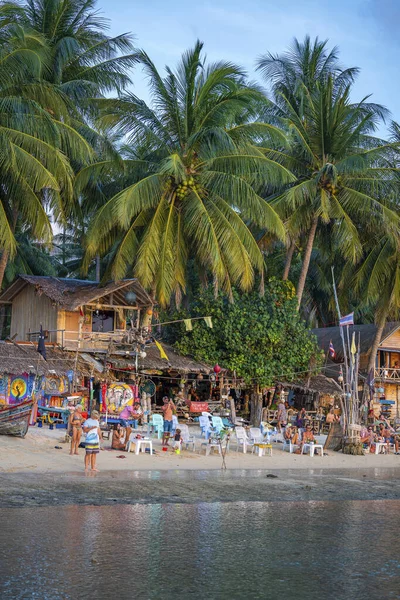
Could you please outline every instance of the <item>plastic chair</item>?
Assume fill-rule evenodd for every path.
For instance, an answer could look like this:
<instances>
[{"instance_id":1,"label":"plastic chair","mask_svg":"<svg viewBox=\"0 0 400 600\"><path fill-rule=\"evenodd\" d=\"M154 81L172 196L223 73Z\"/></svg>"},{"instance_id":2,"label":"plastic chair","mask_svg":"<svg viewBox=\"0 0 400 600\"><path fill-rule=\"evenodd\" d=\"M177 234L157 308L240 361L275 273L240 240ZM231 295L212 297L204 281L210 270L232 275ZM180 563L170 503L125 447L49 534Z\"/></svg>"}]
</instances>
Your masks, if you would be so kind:
<instances>
[{"instance_id":1,"label":"plastic chair","mask_svg":"<svg viewBox=\"0 0 400 600\"><path fill-rule=\"evenodd\" d=\"M247 434L244 428L242 427L237 427L235 428L236 440L237 447L236 450L238 451L240 446L244 447L243 448L243 453L247 453L247 448L249 447L253 448L254 444L254 442L248 438Z\"/></svg>"},{"instance_id":2,"label":"plastic chair","mask_svg":"<svg viewBox=\"0 0 400 600\"><path fill-rule=\"evenodd\" d=\"M182 439L183 441L183 445L184 443L187 450L189 445L193 445L193 451L195 451L195 447L196 441L195 436L190 434L188 426L185 424L181 425L180 426Z\"/></svg>"},{"instance_id":3,"label":"plastic chair","mask_svg":"<svg viewBox=\"0 0 400 600\"><path fill-rule=\"evenodd\" d=\"M255 443L263 443L265 440L260 428L250 428L250 439Z\"/></svg>"},{"instance_id":4,"label":"plastic chair","mask_svg":"<svg viewBox=\"0 0 400 600\"><path fill-rule=\"evenodd\" d=\"M162 439L161 438L163 434L164 426L164 420L162 416L157 414L153 414L149 423L149 426L152 426L157 434L158 439Z\"/></svg>"},{"instance_id":5,"label":"plastic chair","mask_svg":"<svg viewBox=\"0 0 400 600\"><path fill-rule=\"evenodd\" d=\"M224 424L223 426L222 418L217 416L212 416L212 427L218 432L216 433L220 433L223 428L224 430Z\"/></svg>"},{"instance_id":6,"label":"plastic chair","mask_svg":"<svg viewBox=\"0 0 400 600\"><path fill-rule=\"evenodd\" d=\"M207 416L203 416L199 417L199 423L201 430L201 437L203 437L203 433L206 439L208 439L211 431L210 422Z\"/></svg>"},{"instance_id":7,"label":"plastic chair","mask_svg":"<svg viewBox=\"0 0 400 600\"><path fill-rule=\"evenodd\" d=\"M174 435L178 427L180 428L177 416L175 415L173 415L172 418L172 435Z\"/></svg>"}]
</instances>

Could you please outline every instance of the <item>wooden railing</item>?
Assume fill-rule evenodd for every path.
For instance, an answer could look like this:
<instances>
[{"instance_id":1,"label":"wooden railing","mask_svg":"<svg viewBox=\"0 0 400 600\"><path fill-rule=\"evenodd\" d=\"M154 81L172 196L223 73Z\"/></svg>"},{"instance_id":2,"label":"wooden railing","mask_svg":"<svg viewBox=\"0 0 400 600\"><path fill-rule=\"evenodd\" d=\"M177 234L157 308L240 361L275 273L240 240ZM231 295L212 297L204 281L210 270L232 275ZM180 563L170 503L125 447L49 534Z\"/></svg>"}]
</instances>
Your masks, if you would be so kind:
<instances>
[{"instance_id":1,"label":"wooden railing","mask_svg":"<svg viewBox=\"0 0 400 600\"><path fill-rule=\"evenodd\" d=\"M111 342L115 342L116 344L120 344L124 342L128 344L134 342L129 340L129 332L124 330L115 330L110 332L82 332L79 339L79 335L77 331L64 331L64 347L67 349L74 350L79 348L81 350L106 350L109 346Z\"/></svg>"},{"instance_id":2,"label":"wooden railing","mask_svg":"<svg viewBox=\"0 0 400 600\"><path fill-rule=\"evenodd\" d=\"M400 382L400 368L377 368L379 369L375 369L375 378L383 380L390 381Z\"/></svg>"}]
</instances>

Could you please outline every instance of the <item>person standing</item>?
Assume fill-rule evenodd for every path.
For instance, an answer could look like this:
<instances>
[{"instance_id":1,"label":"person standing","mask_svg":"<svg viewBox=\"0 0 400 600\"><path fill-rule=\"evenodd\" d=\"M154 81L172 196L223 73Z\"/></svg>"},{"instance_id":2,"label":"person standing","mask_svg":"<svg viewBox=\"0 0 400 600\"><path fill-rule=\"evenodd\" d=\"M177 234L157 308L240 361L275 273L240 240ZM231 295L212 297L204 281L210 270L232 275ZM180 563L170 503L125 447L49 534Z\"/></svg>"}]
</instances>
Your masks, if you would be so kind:
<instances>
[{"instance_id":1,"label":"person standing","mask_svg":"<svg viewBox=\"0 0 400 600\"><path fill-rule=\"evenodd\" d=\"M162 444L168 446L168 441L170 437L172 431L173 421L172 417L173 415L173 411L176 410L175 404L166 396L164 396L163 401L163 407L162 407L164 418L164 430L163 435Z\"/></svg>"},{"instance_id":2,"label":"person standing","mask_svg":"<svg viewBox=\"0 0 400 600\"><path fill-rule=\"evenodd\" d=\"M71 447L70 451L70 455L77 455L79 454L78 450L81 439L82 433L82 423L84 419L82 415L82 406L78 405L75 409L70 418L70 424L72 428Z\"/></svg>"},{"instance_id":3,"label":"person standing","mask_svg":"<svg viewBox=\"0 0 400 600\"><path fill-rule=\"evenodd\" d=\"M83 430L86 434L86 439L85 446L86 444L85 467L85 471L88 471L90 466L92 471L99 471L96 467L96 461L100 448L100 438L101 434L99 420L99 413L95 410L93 410L89 419L86 420L83 424Z\"/></svg>"},{"instance_id":4,"label":"person standing","mask_svg":"<svg viewBox=\"0 0 400 600\"><path fill-rule=\"evenodd\" d=\"M281 428L286 426L287 422L287 412L284 400L284 397L281 396L278 406L277 424L277 428L279 432L281 432Z\"/></svg>"}]
</instances>

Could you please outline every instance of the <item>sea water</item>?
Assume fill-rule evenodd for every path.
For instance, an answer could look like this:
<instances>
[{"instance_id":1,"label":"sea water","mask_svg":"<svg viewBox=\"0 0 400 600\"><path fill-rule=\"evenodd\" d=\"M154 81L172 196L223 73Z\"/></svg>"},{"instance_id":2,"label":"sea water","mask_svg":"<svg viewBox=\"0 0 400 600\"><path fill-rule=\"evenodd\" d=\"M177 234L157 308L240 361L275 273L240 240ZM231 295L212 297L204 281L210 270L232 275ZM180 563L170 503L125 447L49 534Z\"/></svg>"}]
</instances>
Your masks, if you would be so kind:
<instances>
[{"instance_id":1,"label":"sea water","mask_svg":"<svg viewBox=\"0 0 400 600\"><path fill-rule=\"evenodd\" d=\"M400 599L400 539L399 526L400 500L374 501L296 502L252 502L99 506L70 506L3 509L0 514L0 598L9 600L105 600L165 600L193 598L210 600L247 599L316 599Z\"/></svg>"}]
</instances>

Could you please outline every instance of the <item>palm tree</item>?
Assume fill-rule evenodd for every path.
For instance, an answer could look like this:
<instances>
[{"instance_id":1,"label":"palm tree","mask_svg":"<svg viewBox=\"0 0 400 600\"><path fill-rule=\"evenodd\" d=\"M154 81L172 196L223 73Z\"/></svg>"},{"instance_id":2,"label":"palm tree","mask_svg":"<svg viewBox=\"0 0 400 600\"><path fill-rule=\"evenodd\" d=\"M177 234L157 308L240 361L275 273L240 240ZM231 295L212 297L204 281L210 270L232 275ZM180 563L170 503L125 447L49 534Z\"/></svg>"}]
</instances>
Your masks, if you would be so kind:
<instances>
[{"instance_id":1,"label":"palm tree","mask_svg":"<svg viewBox=\"0 0 400 600\"><path fill-rule=\"evenodd\" d=\"M111 37L105 33L108 27L108 21L101 16L96 9L96 0L28 0L23 4L12 2L5 2L2 6L3 19L21 27L23 31L31 32L35 35L40 34L46 43L44 61L43 79L59 87L61 92L82 106L82 102L111 91L125 89L131 82L128 72L137 60L133 51L132 36L127 34ZM87 102L83 104L90 112L91 106Z\"/></svg>"},{"instance_id":2,"label":"palm tree","mask_svg":"<svg viewBox=\"0 0 400 600\"><path fill-rule=\"evenodd\" d=\"M290 98L283 98L286 104L285 116L281 118L291 137L291 152L269 150L265 156L290 168L296 176L296 182L275 193L270 199L271 204L288 224L289 233L307 232L302 267L297 288L298 308L301 303L315 238L318 228L324 224L332 223L331 233L338 249L345 259L355 262L362 256L362 248L357 227L362 225L367 228L384 226L394 231L398 226L398 215L379 199L393 191L397 185L393 168L387 166L394 146L373 136L378 122L386 113L382 107L363 100L354 105L350 100L350 85L340 83L330 74L325 81L315 83L313 91L304 90L302 114L298 114L297 103L293 105Z\"/></svg>"},{"instance_id":3,"label":"palm tree","mask_svg":"<svg viewBox=\"0 0 400 600\"><path fill-rule=\"evenodd\" d=\"M315 91L317 83L323 83L330 76L335 76L337 82L352 83L358 72L358 68L343 69L339 63L337 46L328 52L327 46L328 40L321 41L317 38L312 42L310 37L306 36L302 43L295 38L289 50L282 54L276 54L268 53L258 59L256 68L261 72L270 88L275 104L269 107L266 116L269 122L275 122L282 124L281 119L287 117L287 101L289 100L291 108L301 119L304 115L304 105L310 92ZM288 244L282 280L288 280L294 254L299 243L299 237L303 232L299 230L297 220L292 220L290 224L292 228L287 239Z\"/></svg>"},{"instance_id":4,"label":"palm tree","mask_svg":"<svg viewBox=\"0 0 400 600\"><path fill-rule=\"evenodd\" d=\"M267 178L276 185L289 183L294 178L287 169L265 155L258 144L285 143L285 135L275 127L255 120L260 108L266 101L264 94L255 86L246 85L243 71L232 63L221 62L207 66L202 57L203 44L198 41L193 49L185 53L175 72L168 68L164 79L145 52L138 53L138 59L149 76L152 107L132 94L125 94L117 101L105 100L100 103L103 110L102 125L117 131L126 138L126 146L122 150L124 160L119 162L105 161L85 169L77 177L78 191L102 179L110 185L117 185L117 191L98 212L88 232L87 260L99 252L103 254L115 245L109 272L113 278L119 279L132 269L146 288L153 291L162 305L167 305L174 292L178 301L186 288L188 259L193 259L200 274L211 277L216 288L220 286L230 294L233 283L248 291L253 285L255 272L263 273L263 257L248 226L250 222L270 230L276 237L285 240L285 228L274 208L256 192Z\"/></svg>"},{"instance_id":5,"label":"palm tree","mask_svg":"<svg viewBox=\"0 0 400 600\"><path fill-rule=\"evenodd\" d=\"M17 244L15 237L17 225L29 224L33 237L46 242L51 242L52 230L46 208L50 210L56 218L62 218L69 210L73 198L72 178L73 172L65 153L75 160L86 163L91 154L91 148L77 132L69 126L66 118L62 121L55 119L53 107L63 113L63 101L59 94L41 83L43 40L38 36L34 38L39 50L32 49L34 36L25 36L23 32L0 18L0 175L1 179L0 194L0 288L9 257L15 255ZM40 104L45 99L46 109Z\"/></svg>"}]
</instances>

